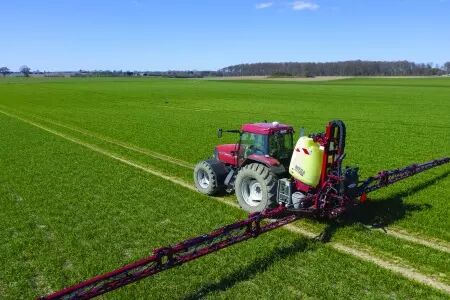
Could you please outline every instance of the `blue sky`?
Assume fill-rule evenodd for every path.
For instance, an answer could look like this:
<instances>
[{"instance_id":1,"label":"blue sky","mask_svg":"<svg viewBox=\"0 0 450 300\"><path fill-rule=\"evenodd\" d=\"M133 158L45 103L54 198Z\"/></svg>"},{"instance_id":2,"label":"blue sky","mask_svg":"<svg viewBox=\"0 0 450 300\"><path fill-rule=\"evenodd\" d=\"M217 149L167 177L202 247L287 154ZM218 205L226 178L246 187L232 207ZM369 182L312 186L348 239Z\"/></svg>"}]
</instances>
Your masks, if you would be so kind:
<instances>
[{"instance_id":1,"label":"blue sky","mask_svg":"<svg viewBox=\"0 0 450 300\"><path fill-rule=\"evenodd\" d=\"M35 70L121 69L128 70L208 69L213 70L233 64L248 62L309 61L332 61L358 59L377 60L408 60L427 63L432 62L440 64L450 60L450 0L307 0L303 1L263 0L259 1L243 0L83 0L37 0L33 1L17 0L2 0L0 4L1 19L0 36L0 66L7 66L14 71L25 64Z\"/></svg>"}]
</instances>

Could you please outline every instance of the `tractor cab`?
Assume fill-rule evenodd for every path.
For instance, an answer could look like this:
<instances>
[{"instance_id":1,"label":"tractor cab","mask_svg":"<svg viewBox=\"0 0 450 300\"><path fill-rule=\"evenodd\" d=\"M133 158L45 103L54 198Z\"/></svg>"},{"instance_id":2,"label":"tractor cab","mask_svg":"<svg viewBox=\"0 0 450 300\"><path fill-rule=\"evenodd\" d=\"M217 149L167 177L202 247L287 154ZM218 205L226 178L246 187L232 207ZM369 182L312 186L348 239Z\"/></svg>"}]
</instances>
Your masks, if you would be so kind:
<instances>
[{"instance_id":1,"label":"tractor cab","mask_svg":"<svg viewBox=\"0 0 450 300\"><path fill-rule=\"evenodd\" d=\"M244 124L240 131L234 130L229 132L240 132L240 137L238 143L234 144L230 144L218 145L215 150L215 158L229 166L234 167L240 167L252 162L259 162L269 166L275 166L282 165L288 167L293 149L293 127L275 122L271 123L260 123Z\"/></svg>"},{"instance_id":2,"label":"tractor cab","mask_svg":"<svg viewBox=\"0 0 450 300\"><path fill-rule=\"evenodd\" d=\"M238 150L237 155L237 163L239 167L251 161L256 161L273 166L279 164L288 165L293 151L293 128L289 126L277 123L276 121L271 123L262 123L246 124L242 126L241 131L240 140L237 146Z\"/></svg>"}]
</instances>

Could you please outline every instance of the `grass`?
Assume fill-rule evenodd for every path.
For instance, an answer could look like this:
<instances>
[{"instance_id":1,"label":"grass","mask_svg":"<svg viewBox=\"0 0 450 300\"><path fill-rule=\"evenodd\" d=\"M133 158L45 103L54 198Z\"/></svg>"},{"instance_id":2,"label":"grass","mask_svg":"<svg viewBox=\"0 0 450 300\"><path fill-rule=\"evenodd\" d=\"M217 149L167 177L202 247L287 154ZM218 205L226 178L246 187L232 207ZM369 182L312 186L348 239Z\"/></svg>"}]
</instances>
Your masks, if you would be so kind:
<instances>
[{"instance_id":1,"label":"grass","mask_svg":"<svg viewBox=\"0 0 450 300\"><path fill-rule=\"evenodd\" d=\"M185 181L191 183L191 170L97 139L99 135L178 158L192 164L210 155L215 144L235 141L234 135L219 141L215 138L215 128L237 128L241 123L269 119L306 127L309 131L321 131L328 120L341 117L348 125L347 164L359 164L365 177L381 170L449 155L450 146L450 79L349 79L325 82L224 81L101 78L97 79L9 79L0 81L0 109L22 116ZM206 231L244 216L241 212L166 181L129 167L70 142L0 114L0 124L2 129L0 188L1 219L0 244L0 261L5 270L0 275L0 298L34 297L115 267L148 254L151 248L175 242ZM441 298L445 296L434 290L414 283L396 275L285 231L278 231L261 238L221 252L110 294L111 298L138 298L150 295L155 298L241 298L246 296L292 298ZM388 237L378 232L361 230L361 224L370 224L381 217L385 223L426 236L450 242L448 195L450 189L449 166L444 166L373 194L371 205L363 209L360 217L334 230L333 240L357 246L409 265L444 282L449 282L448 254ZM42 117L95 133L97 137L45 122ZM319 232L326 224L304 220L301 224Z\"/></svg>"}]
</instances>

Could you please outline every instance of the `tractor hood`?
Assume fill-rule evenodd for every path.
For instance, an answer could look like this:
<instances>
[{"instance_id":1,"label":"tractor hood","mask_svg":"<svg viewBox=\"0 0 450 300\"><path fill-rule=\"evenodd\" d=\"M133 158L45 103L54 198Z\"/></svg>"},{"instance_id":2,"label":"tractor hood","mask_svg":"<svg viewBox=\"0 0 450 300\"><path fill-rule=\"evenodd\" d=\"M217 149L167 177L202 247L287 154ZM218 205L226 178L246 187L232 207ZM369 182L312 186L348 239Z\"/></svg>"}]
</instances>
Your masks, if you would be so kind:
<instances>
[{"instance_id":1,"label":"tractor hood","mask_svg":"<svg viewBox=\"0 0 450 300\"><path fill-rule=\"evenodd\" d=\"M227 164L231 165L236 166L237 162L237 151L238 145L236 144L224 144L216 146L215 151L215 158Z\"/></svg>"},{"instance_id":2,"label":"tractor hood","mask_svg":"<svg viewBox=\"0 0 450 300\"><path fill-rule=\"evenodd\" d=\"M216 146L215 151L214 157L219 160L228 165L237 166L237 154L238 144L224 144ZM245 164L250 161L254 161L259 162L271 167L279 166L280 162L276 159L266 155L252 154L247 157L244 163Z\"/></svg>"}]
</instances>

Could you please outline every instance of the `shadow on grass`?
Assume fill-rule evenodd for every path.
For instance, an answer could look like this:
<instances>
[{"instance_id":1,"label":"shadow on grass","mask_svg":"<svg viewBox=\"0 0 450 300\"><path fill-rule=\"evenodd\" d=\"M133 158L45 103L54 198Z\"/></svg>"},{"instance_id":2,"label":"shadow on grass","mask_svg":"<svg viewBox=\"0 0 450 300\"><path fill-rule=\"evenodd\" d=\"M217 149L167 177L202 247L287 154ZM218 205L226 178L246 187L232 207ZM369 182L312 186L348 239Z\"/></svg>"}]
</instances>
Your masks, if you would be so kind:
<instances>
[{"instance_id":1,"label":"shadow on grass","mask_svg":"<svg viewBox=\"0 0 450 300\"><path fill-rule=\"evenodd\" d=\"M340 220L328 222L328 225L319 236L318 239L323 242L327 242L331 240L332 236L339 227L348 226L356 224L361 224L375 228L382 228L415 212L432 208L432 205L427 203L421 204L411 204L403 202L403 198L423 190L437 183L436 182L446 178L450 174L450 170L442 174L415 186L408 190L397 193L390 197L381 199L376 201L369 201L356 207Z\"/></svg>"},{"instance_id":2,"label":"shadow on grass","mask_svg":"<svg viewBox=\"0 0 450 300\"><path fill-rule=\"evenodd\" d=\"M232 287L236 284L242 281L248 280L256 276L260 273L264 273L270 266L297 253L311 250L314 248L313 244L304 239L296 241L292 244L279 249L275 249L269 254L254 261L247 266L243 267L223 278L219 282L206 284L199 290L194 293L188 295L183 299L188 300L198 299L205 297L209 294L216 292L224 291Z\"/></svg>"}]
</instances>

